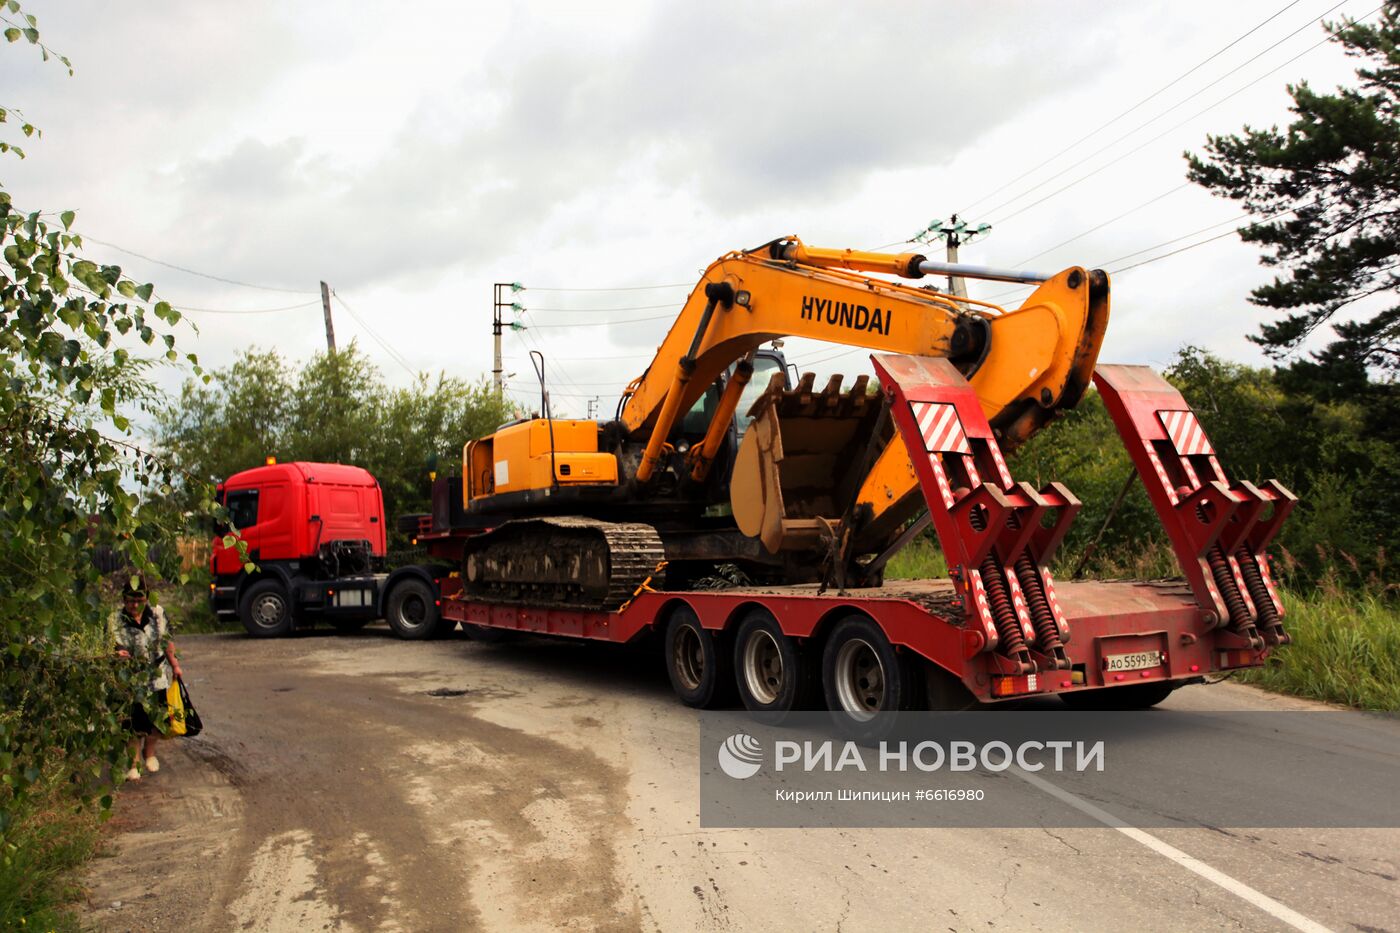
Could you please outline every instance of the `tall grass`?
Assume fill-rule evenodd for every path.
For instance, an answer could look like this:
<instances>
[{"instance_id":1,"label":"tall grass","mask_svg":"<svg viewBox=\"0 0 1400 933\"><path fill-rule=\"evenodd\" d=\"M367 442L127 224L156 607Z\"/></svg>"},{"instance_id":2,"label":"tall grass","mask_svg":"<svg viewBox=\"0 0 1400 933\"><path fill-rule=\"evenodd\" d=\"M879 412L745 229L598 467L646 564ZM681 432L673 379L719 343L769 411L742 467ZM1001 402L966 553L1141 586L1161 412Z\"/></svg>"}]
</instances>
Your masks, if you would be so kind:
<instances>
[{"instance_id":1,"label":"tall grass","mask_svg":"<svg viewBox=\"0 0 1400 933\"><path fill-rule=\"evenodd\" d=\"M1400 711L1400 608L1376 593L1344 593L1324 588L1305 595L1284 592L1286 615L1283 623L1293 642L1276 650L1264 668L1245 672L1241 679L1275 691L1371 710Z\"/></svg>"},{"instance_id":2,"label":"tall grass","mask_svg":"<svg viewBox=\"0 0 1400 933\"><path fill-rule=\"evenodd\" d=\"M99 812L95 806L81 804L67 779L58 776L46 778L26 798L4 840L4 850L0 857L0 930L76 931L81 928L70 906L83 895L75 871L93 855L99 839ZM50 775L61 775L64 769L49 769Z\"/></svg>"}]
</instances>

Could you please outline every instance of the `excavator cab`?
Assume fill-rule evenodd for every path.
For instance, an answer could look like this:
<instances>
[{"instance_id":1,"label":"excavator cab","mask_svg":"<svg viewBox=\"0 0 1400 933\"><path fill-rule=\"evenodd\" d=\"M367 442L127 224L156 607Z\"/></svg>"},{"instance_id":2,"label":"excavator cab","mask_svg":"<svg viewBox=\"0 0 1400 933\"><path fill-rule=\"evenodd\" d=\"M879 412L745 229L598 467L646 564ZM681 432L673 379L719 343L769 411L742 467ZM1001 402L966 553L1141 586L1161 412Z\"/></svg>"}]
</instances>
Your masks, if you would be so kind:
<instances>
[{"instance_id":1,"label":"excavator cab","mask_svg":"<svg viewBox=\"0 0 1400 933\"><path fill-rule=\"evenodd\" d=\"M782 388L787 388L787 375L789 365L780 349L775 347L756 350L752 361L753 375L741 390L738 404L734 414L731 437L736 449L749 427L752 417L749 413L755 402L769 390L770 381L781 376ZM735 367L730 366L723 382L717 380L679 421L679 436L690 442L702 438L708 430L715 413L719 410L723 391L729 380L733 378Z\"/></svg>"}]
</instances>

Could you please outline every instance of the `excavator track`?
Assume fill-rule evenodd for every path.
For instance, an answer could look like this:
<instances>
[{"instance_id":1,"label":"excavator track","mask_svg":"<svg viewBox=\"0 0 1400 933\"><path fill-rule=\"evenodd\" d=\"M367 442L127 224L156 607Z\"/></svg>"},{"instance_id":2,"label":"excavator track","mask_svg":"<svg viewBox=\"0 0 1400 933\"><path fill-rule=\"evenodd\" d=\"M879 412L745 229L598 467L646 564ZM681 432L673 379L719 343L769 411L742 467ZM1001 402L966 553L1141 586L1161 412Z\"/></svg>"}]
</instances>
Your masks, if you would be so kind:
<instances>
[{"instance_id":1,"label":"excavator track","mask_svg":"<svg viewBox=\"0 0 1400 933\"><path fill-rule=\"evenodd\" d=\"M663 542L654 527L640 523L618 523L579 517L543 517L513 520L468 541L464 552L463 581L465 595L499 602L610 610L622 605L650 575L653 587L660 588L663 581L657 567L664 558Z\"/></svg>"}]
</instances>

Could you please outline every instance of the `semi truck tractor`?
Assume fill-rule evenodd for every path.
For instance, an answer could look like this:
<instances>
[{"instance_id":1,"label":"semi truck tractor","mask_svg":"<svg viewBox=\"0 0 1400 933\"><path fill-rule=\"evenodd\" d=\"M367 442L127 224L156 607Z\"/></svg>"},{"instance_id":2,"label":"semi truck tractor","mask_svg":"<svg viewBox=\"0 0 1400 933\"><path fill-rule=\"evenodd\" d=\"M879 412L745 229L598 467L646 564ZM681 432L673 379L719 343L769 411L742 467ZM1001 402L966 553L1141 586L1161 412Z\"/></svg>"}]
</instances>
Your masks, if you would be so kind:
<instances>
[{"instance_id":1,"label":"semi truck tractor","mask_svg":"<svg viewBox=\"0 0 1400 933\"><path fill-rule=\"evenodd\" d=\"M236 473L218 486L218 496L228 513L229 527L214 540L211 556L210 605L220 619L237 618L252 637L277 637L322 621L342 631L355 630L378 618L385 618L399 637L412 639L433 637L442 623L436 610L441 580L456 570L451 549L460 546L460 535L446 533L434 545L441 558L388 570L385 565L387 533L381 489L375 477L359 466L306 462L274 463ZM247 563L231 536L242 537Z\"/></svg>"}]
</instances>

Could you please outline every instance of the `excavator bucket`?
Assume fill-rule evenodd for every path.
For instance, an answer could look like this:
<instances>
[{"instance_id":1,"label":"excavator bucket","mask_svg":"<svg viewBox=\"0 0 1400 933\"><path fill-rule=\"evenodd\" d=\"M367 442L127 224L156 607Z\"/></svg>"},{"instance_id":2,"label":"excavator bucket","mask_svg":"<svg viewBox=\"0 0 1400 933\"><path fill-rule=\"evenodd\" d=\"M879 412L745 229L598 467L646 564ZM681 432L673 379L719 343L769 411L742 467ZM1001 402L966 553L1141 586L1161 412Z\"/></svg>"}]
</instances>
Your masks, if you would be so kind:
<instances>
[{"instance_id":1,"label":"excavator bucket","mask_svg":"<svg viewBox=\"0 0 1400 933\"><path fill-rule=\"evenodd\" d=\"M848 391L841 391L843 375L833 375L822 391L813 390L814 374L804 374L795 389L785 391L783 374L777 374L747 413L752 419L742 440L731 476L730 494L733 516L742 533L759 538L770 553L815 547L826 535L835 534L845 506L861 482L861 463L876 431L884 397L865 374L858 377Z\"/></svg>"}]
</instances>

